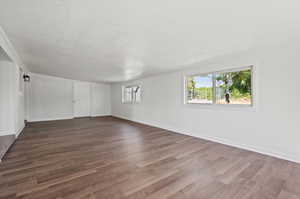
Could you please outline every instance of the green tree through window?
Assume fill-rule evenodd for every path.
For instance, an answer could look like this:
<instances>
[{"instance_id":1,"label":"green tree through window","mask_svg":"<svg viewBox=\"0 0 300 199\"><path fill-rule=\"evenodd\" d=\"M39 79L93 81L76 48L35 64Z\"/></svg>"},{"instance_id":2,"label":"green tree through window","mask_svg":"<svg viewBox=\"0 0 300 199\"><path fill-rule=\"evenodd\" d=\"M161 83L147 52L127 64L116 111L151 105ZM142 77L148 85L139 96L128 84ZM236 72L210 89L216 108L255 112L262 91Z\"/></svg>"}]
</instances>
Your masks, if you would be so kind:
<instances>
[{"instance_id":1,"label":"green tree through window","mask_svg":"<svg viewBox=\"0 0 300 199\"><path fill-rule=\"evenodd\" d=\"M187 103L205 103L228 104L239 104L252 105L252 67L248 68L231 72L219 72L211 73L204 75L195 75L187 77Z\"/></svg>"}]
</instances>

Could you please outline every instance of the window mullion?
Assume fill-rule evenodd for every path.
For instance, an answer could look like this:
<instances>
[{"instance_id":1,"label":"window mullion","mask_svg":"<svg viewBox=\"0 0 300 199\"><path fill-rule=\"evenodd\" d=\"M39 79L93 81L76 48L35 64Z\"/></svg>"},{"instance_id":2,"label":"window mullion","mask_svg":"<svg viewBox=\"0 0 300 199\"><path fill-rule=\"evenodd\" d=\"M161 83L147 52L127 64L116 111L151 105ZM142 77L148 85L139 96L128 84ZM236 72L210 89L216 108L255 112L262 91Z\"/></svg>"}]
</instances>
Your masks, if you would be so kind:
<instances>
[{"instance_id":1,"label":"window mullion","mask_svg":"<svg viewBox=\"0 0 300 199\"><path fill-rule=\"evenodd\" d=\"M134 90L132 86L131 89L131 103L134 103Z\"/></svg>"},{"instance_id":2,"label":"window mullion","mask_svg":"<svg viewBox=\"0 0 300 199\"><path fill-rule=\"evenodd\" d=\"M216 104L216 73L214 73L212 74L213 78L212 77L213 81L213 97L212 95L213 100L213 104Z\"/></svg>"}]
</instances>

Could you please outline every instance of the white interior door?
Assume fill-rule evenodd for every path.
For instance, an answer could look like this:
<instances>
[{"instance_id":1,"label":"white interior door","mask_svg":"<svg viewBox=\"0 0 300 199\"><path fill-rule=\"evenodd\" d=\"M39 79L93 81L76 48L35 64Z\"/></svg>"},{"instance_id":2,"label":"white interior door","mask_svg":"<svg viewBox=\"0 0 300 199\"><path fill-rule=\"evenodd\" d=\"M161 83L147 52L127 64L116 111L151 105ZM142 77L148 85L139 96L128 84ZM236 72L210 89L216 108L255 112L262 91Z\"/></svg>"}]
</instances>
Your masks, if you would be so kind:
<instances>
[{"instance_id":1,"label":"white interior door","mask_svg":"<svg viewBox=\"0 0 300 199\"><path fill-rule=\"evenodd\" d=\"M90 84L86 82L81 82L75 81L74 84L74 117L86 117L90 116Z\"/></svg>"}]
</instances>

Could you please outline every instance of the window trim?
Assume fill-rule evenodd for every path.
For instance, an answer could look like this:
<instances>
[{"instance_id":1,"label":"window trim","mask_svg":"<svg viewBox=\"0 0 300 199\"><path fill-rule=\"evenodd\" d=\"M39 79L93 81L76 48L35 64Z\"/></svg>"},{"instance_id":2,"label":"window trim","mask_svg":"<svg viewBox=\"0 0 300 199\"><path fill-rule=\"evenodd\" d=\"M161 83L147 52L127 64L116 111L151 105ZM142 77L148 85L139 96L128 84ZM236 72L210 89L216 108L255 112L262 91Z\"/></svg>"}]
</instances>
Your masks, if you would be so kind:
<instances>
[{"instance_id":1,"label":"window trim","mask_svg":"<svg viewBox=\"0 0 300 199\"><path fill-rule=\"evenodd\" d=\"M131 95L131 101L127 101L123 100L125 99L125 90L126 88L130 88L132 89L134 87L139 87L140 91L139 91L141 95L141 86L142 85L136 84L132 84L134 85L123 85L122 88L122 92L121 90L122 94L122 104L137 104L141 103L141 96L140 97L140 101L136 101L136 97L134 101L133 98L134 98L133 96L133 92Z\"/></svg>"},{"instance_id":2,"label":"window trim","mask_svg":"<svg viewBox=\"0 0 300 199\"><path fill-rule=\"evenodd\" d=\"M201 76L205 76L212 75L213 86L212 91L214 96L215 89L214 88L214 74L212 73L197 73L195 74L189 75L185 75L184 80L185 78L184 82L185 81L184 85L185 93L184 91L185 95L184 97L185 99L185 104L193 104L208 105L213 105L214 103L214 98L212 99L212 103L192 103L188 101L188 91L187 87L188 83L188 78L190 77Z\"/></svg>"},{"instance_id":3,"label":"window trim","mask_svg":"<svg viewBox=\"0 0 300 199\"><path fill-rule=\"evenodd\" d=\"M255 104L254 98L255 93L254 84L254 72L255 68L253 65L249 65L249 66L227 69L215 71L202 73L198 73L186 74L184 76L184 104L187 105L196 105L214 107L246 107L253 108ZM216 101L216 74L221 73L225 73L242 71L244 70L250 70L251 72L251 104L217 104ZM189 77L202 76L206 76L211 74L212 75L213 91L213 96L212 103L192 103L188 101L188 91L187 87L188 83L188 79Z\"/></svg>"}]
</instances>

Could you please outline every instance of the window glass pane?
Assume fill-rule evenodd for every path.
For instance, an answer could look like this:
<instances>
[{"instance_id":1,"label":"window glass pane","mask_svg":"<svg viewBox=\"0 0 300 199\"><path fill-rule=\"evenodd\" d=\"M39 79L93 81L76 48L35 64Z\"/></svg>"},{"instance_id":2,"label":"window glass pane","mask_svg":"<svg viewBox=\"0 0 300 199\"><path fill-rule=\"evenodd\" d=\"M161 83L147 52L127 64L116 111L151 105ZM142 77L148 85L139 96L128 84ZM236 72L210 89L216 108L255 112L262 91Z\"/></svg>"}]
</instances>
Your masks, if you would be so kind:
<instances>
[{"instance_id":1,"label":"window glass pane","mask_svg":"<svg viewBox=\"0 0 300 199\"><path fill-rule=\"evenodd\" d=\"M215 79L216 77L216 103L219 104L242 104L251 105L252 101L252 97L251 78L252 72L251 74L251 69L247 69L242 71L232 72L217 73Z\"/></svg>"},{"instance_id":2,"label":"window glass pane","mask_svg":"<svg viewBox=\"0 0 300 199\"><path fill-rule=\"evenodd\" d=\"M190 76L187 80L187 87L188 103L212 103L213 101L213 75L211 74L207 74L209 75Z\"/></svg>"},{"instance_id":3,"label":"window glass pane","mask_svg":"<svg viewBox=\"0 0 300 199\"><path fill-rule=\"evenodd\" d=\"M131 87L127 87L126 86L124 95L125 97L125 102L131 102L132 100L132 88Z\"/></svg>"},{"instance_id":4,"label":"window glass pane","mask_svg":"<svg viewBox=\"0 0 300 199\"><path fill-rule=\"evenodd\" d=\"M131 87L133 88L133 101L136 102L140 102L141 100L141 91L140 86L135 86Z\"/></svg>"},{"instance_id":5,"label":"window glass pane","mask_svg":"<svg viewBox=\"0 0 300 199\"><path fill-rule=\"evenodd\" d=\"M125 103L137 103L141 101L141 87L139 86L129 86L125 87L122 87L122 102Z\"/></svg>"}]
</instances>

